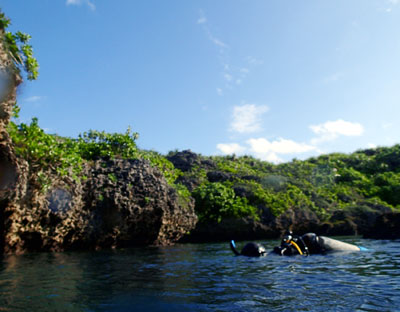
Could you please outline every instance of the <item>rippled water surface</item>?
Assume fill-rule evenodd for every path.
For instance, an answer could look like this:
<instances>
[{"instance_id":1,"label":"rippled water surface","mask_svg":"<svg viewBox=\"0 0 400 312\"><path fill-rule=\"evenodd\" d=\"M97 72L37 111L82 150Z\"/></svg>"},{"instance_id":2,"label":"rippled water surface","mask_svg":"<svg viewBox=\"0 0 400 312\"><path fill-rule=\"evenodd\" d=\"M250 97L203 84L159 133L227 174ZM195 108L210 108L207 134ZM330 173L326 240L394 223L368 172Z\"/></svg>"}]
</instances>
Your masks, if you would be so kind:
<instances>
[{"instance_id":1,"label":"rippled water surface","mask_svg":"<svg viewBox=\"0 0 400 312\"><path fill-rule=\"evenodd\" d=\"M3 257L0 266L0 311L400 311L400 241L380 241L346 238L345 241L364 246L371 250L366 252L334 254L324 256L290 257L269 256L261 258L234 257L227 244L181 245L163 248L128 249L116 251L57 253L42 253ZM264 245L271 249L278 241L264 241Z\"/></svg>"}]
</instances>

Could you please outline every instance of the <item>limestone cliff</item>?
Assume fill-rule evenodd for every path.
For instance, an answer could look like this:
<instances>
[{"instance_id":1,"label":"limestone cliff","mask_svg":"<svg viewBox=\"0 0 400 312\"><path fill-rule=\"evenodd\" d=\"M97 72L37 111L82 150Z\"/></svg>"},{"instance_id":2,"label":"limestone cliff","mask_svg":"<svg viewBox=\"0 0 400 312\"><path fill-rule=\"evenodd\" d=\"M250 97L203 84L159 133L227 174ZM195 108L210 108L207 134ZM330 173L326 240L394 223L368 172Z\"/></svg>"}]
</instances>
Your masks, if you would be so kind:
<instances>
[{"instance_id":1,"label":"limestone cliff","mask_svg":"<svg viewBox=\"0 0 400 312\"><path fill-rule=\"evenodd\" d=\"M84 163L81 175L72 179L72 174L60 176L54 167L42 168L33 163L29 163L17 156L7 130L13 106L16 101L16 89L21 80L8 54L0 41L0 72L1 76L0 113L0 252L9 253L21 253L27 251L57 251L77 249L89 249L123 247L143 245L164 245L174 243L195 226L197 218L194 212L193 199L180 197L175 189L168 185L163 175L146 160L101 160Z\"/></svg>"}]
</instances>

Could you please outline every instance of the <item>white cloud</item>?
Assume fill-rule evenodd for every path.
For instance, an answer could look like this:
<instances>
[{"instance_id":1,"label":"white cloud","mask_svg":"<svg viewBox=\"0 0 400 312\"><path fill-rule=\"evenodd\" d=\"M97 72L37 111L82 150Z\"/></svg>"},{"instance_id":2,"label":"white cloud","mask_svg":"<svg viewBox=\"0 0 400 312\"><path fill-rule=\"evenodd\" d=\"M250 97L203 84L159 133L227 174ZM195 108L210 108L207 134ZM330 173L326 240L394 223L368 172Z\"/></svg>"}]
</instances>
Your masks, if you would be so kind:
<instances>
[{"instance_id":1,"label":"white cloud","mask_svg":"<svg viewBox=\"0 0 400 312\"><path fill-rule=\"evenodd\" d=\"M278 163L284 161L277 155L282 154L296 154L303 153L311 151L316 151L316 147L314 146L303 143L298 143L294 141L281 138L274 141L270 141L264 138L253 138L246 141L250 146L251 152L261 159L264 160L275 163Z\"/></svg>"},{"instance_id":2,"label":"white cloud","mask_svg":"<svg viewBox=\"0 0 400 312\"><path fill-rule=\"evenodd\" d=\"M217 94L220 96L224 95L223 94L223 90L220 88L216 88Z\"/></svg>"},{"instance_id":3,"label":"white cloud","mask_svg":"<svg viewBox=\"0 0 400 312\"><path fill-rule=\"evenodd\" d=\"M270 141L264 138L257 138L259 139L252 138L247 141L251 148L251 150L258 154L271 153L271 152L279 154L295 154L307 152L314 150L317 148L314 146L303 143L298 143L294 141L286 139L280 138L274 141Z\"/></svg>"},{"instance_id":4,"label":"white cloud","mask_svg":"<svg viewBox=\"0 0 400 312\"><path fill-rule=\"evenodd\" d=\"M312 125L309 127L314 133L318 135L318 137L311 140L311 144L317 144L322 142L335 140L338 136L361 136L365 130L361 124L357 123L348 122L341 119L338 120L325 122L324 124Z\"/></svg>"},{"instance_id":5,"label":"white cloud","mask_svg":"<svg viewBox=\"0 0 400 312\"><path fill-rule=\"evenodd\" d=\"M376 144L372 143L368 143L367 146L369 148L375 149L377 146Z\"/></svg>"},{"instance_id":6,"label":"white cloud","mask_svg":"<svg viewBox=\"0 0 400 312\"><path fill-rule=\"evenodd\" d=\"M96 8L93 2L90 1L92 0L67 0L66 3L66 5L81 5L86 4L91 10L95 10Z\"/></svg>"},{"instance_id":7,"label":"white cloud","mask_svg":"<svg viewBox=\"0 0 400 312\"><path fill-rule=\"evenodd\" d=\"M223 48L228 48L228 45L223 42L219 39L215 37L209 32L208 35L209 35L209 39L217 46Z\"/></svg>"},{"instance_id":8,"label":"white cloud","mask_svg":"<svg viewBox=\"0 0 400 312\"><path fill-rule=\"evenodd\" d=\"M243 153L246 149L238 144L236 143L226 143L228 144L220 143L222 144L217 144L217 148L224 154L228 155L233 154L238 154Z\"/></svg>"},{"instance_id":9,"label":"white cloud","mask_svg":"<svg viewBox=\"0 0 400 312\"><path fill-rule=\"evenodd\" d=\"M262 114L263 114L269 110L268 106L264 105L263 106L259 106L252 104L246 104L241 106L235 106L233 110L233 120L231 124L231 131L242 133L249 133L256 132L261 130L261 118Z\"/></svg>"},{"instance_id":10,"label":"white cloud","mask_svg":"<svg viewBox=\"0 0 400 312\"><path fill-rule=\"evenodd\" d=\"M45 96L32 96L27 98L26 98L22 101L27 102L37 102L46 98Z\"/></svg>"}]
</instances>

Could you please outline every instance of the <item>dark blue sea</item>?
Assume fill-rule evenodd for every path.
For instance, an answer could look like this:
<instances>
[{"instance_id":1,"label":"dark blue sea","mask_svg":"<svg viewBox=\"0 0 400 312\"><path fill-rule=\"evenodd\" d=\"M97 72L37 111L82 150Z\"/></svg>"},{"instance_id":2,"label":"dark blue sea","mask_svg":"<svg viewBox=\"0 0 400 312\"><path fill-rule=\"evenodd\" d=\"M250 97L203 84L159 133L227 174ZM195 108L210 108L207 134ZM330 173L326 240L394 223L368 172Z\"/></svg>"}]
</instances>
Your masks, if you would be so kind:
<instances>
[{"instance_id":1,"label":"dark blue sea","mask_svg":"<svg viewBox=\"0 0 400 312\"><path fill-rule=\"evenodd\" d=\"M0 265L0 311L213 311L400 311L400 241L386 241L366 240L352 237L340 239L366 247L371 250L364 252L331 254L327 255L285 257L273 256L258 258L234 257L227 244L186 244L160 248L137 248L112 251L49 253L35 253L18 256L4 256ZM279 241L261 241L270 250Z\"/></svg>"}]
</instances>

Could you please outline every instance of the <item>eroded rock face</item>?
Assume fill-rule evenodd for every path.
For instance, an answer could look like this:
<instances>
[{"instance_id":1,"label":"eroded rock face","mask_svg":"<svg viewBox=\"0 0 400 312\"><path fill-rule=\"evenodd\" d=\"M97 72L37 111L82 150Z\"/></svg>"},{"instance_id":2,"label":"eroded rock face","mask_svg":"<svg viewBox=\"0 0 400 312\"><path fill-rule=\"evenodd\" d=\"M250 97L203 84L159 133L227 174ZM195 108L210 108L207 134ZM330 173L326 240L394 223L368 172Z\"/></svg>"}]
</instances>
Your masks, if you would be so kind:
<instances>
[{"instance_id":1,"label":"eroded rock face","mask_svg":"<svg viewBox=\"0 0 400 312\"><path fill-rule=\"evenodd\" d=\"M186 199L180 198L175 190L169 186L160 172L154 168L145 160L111 160L107 161L97 161L90 171L87 186L84 210L90 211L91 219L88 231L89 236L94 241L96 246L114 246L145 245L153 244L160 245L171 244L180 238L187 232L194 228L197 218L194 212L194 203L192 198Z\"/></svg>"},{"instance_id":2,"label":"eroded rock face","mask_svg":"<svg viewBox=\"0 0 400 312\"><path fill-rule=\"evenodd\" d=\"M194 212L193 198L186 199L179 197L176 191L168 185L161 173L144 160L99 160L86 167L83 178L79 181L75 181L68 177L61 178L48 172L46 173L53 183L44 192L31 172L25 180L28 187L4 209L7 213L4 249L6 253L21 253L25 251L53 251L126 247L148 245L166 245L174 243L195 226L197 218Z\"/></svg>"},{"instance_id":3,"label":"eroded rock face","mask_svg":"<svg viewBox=\"0 0 400 312\"><path fill-rule=\"evenodd\" d=\"M396 212L397 213L387 213L380 216L376 218L376 222L372 228L367 232L364 235L365 238L384 239L400 239L400 213Z\"/></svg>"},{"instance_id":4,"label":"eroded rock face","mask_svg":"<svg viewBox=\"0 0 400 312\"><path fill-rule=\"evenodd\" d=\"M168 160L174 164L174 166L184 172L190 171L193 167L197 165L198 167L201 163L201 160L199 156L195 153L189 150L183 150L185 151L178 152L171 156L167 157Z\"/></svg>"},{"instance_id":5,"label":"eroded rock face","mask_svg":"<svg viewBox=\"0 0 400 312\"><path fill-rule=\"evenodd\" d=\"M21 83L21 79L17 72L9 55L4 48L2 39L0 42L0 252L3 251L5 243L5 233L7 229L6 219L7 215L6 208L12 200L16 198L21 190L18 187L19 176L23 174L24 166L17 159L15 155L11 140L7 131L7 126L10 119L13 106L16 100L16 88ZM0 28L0 37L3 38L5 32Z\"/></svg>"}]
</instances>

